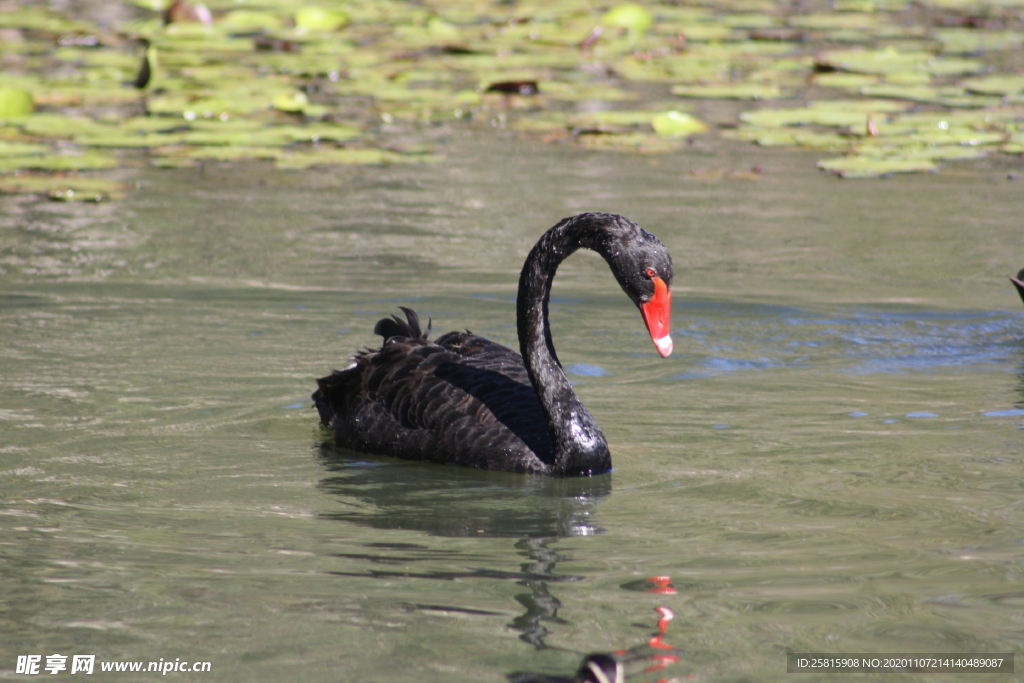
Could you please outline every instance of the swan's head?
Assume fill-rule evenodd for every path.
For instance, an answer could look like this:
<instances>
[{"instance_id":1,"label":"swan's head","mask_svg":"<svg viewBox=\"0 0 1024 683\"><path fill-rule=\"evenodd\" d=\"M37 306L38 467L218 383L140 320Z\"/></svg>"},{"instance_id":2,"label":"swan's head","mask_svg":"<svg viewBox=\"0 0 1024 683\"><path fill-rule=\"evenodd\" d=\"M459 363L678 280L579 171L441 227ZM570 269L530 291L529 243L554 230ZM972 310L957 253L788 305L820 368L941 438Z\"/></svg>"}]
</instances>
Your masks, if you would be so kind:
<instances>
[{"instance_id":1,"label":"swan's head","mask_svg":"<svg viewBox=\"0 0 1024 683\"><path fill-rule=\"evenodd\" d=\"M666 357L671 354L673 345L670 333L671 299L671 286L674 274L671 256L663 243L654 236L632 223L625 221L628 225L614 231L614 236L607 260L622 288L639 309L653 341L661 356Z\"/></svg>"}]
</instances>

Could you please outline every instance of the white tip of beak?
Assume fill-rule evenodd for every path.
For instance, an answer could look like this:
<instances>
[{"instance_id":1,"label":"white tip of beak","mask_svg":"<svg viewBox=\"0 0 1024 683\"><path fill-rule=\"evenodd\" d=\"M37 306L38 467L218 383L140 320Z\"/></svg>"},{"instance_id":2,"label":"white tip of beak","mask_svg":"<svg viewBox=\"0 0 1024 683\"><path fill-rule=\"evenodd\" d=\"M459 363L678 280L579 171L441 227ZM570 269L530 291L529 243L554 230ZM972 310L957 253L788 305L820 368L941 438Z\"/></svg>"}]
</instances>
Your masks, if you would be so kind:
<instances>
[{"instance_id":1,"label":"white tip of beak","mask_svg":"<svg viewBox=\"0 0 1024 683\"><path fill-rule=\"evenodd\" d=\"M673 342L670 335L666 335L658 339L653 340L661 357L666 358L672 353L673 347Z\"/></svg>"}]
</instances>

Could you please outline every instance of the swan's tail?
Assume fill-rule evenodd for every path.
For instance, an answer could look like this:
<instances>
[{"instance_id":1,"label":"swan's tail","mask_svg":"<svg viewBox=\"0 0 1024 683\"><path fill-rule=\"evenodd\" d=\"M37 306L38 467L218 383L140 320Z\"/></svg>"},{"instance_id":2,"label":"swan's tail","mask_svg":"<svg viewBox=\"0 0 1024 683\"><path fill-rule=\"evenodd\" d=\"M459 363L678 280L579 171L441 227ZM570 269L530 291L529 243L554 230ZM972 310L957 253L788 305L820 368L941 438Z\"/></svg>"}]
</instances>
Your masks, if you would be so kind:
<instances>
[{"instance_id":1,"label":"swan's tail","mask_svg":"<svg viewBox=\"0 0 1024 683\"><path fill-rule=\"evenodd\" d=\"M406 337L420 341L426 341L430 333L432 325L432 321L429 317L426 332L421 331L418 314L411 309L399 306L400 310L406 315L406 321L402 321L397 315L382 319L377 323L374 329L374 333L383 337L385 342L392 337Z\"/></svg>"},{"instance_id":2,"label":"swan's tail","mask_svg":"<svg viewBox=\"0 0 1024 683\"><path fill-rule=\"evenodd\" d=\"M351 365L343 370L333 370L331 374L317 380L318 389L311 395L323 425L333 430L335 426L334 422L340 413L344 415L347 396L352 389L358 389L361 384L360 376L364 368L354 360Z\"/></svg>"},{"instance_id":3,"label":"swan's tail","mask_svg":"<svg viewBox=\"0 0 1024 683\"><path fill-rule=\"evenodd\" d=\"M344 418L351 408L351 403L357 399L362 389L363 379L362 375L380 352L379 350L367 350L356 354L349 366L341 370L334 370L330 375L317 379L318 389L311 395L323 425L337 431L335 422L339 417ZM399 307L405 315L406 320L402 320L396 315L379 320L375 326L374 333L383 337L385 345L390 338L402 337L421 342L426 342L431 330L432 322L429 318L426 331L421 330L419 318L416 312L409 308Z\"/></svg>"}]
</instances>

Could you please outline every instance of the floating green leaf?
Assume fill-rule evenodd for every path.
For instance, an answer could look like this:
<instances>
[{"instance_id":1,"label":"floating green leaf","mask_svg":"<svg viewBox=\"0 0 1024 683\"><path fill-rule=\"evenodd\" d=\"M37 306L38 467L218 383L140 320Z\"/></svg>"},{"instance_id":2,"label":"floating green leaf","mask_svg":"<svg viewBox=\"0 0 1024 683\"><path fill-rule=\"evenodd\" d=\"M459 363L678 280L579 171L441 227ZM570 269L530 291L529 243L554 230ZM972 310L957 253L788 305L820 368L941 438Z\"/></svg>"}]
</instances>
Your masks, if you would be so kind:
<instances>
[{"instance_id":1,"label":"floating green leaf","mask_svg":"<svg viewBox=\"0 0 1024 683\"><path fill-rule=\"evenodd\" d=\"M708 131L710 126L689 114L673 110L655 115L651 120L651 124L654 130L658 135L666 137L684 137Z\"/></svg>"},{"instance_id":2,"label":"floating green leaf","mask_svg":"<svg viewBox=\"0 0 1024 683\"><path fill-rule=\"evenodd\" d=\"M685 144L684 140L677 138L667 138L654 134L630 133L628 134L609 134L581 135L576 138L577 143L586 149L604 151L614 151L647 154L657 154L670 152L678 150Z\"/></svg>"},{"instance_id":3,"label":"floating green leaf","mask_svg":"<svg viewBox=\"0 0 1024 683\"><path fill-rule=\"evenodd\" d=\"M865 157L911 160L964 160L982 158L988 154L989 148L977 146L947 145L934 145L924 144L916 140L907 140L907 144L897 145L885 145L866 142L854 148L853 153Z\"/></svg>"},{"instance_id":4,"label":"floating green leaf","mask_svg":"<svg viewBox=\"0 0 1024 683\"><path fill-rule=\"evenodd\" d=\"M819 86L851 90L857 90L864 86L877 84L880 78L875 75L835 72L816 74L813 78L813 82Z\"/></svg>"},{"instance_id":5,"label":"floating green leaf","mask_svg":"<svg viewBox=\"0 0 1024 683\"><path fill-rule=\"evenodd\" d=\"M753 126L764 127L778 127L800 125L818 125L834 127L848 127L865 124L867 116L863 111L847 111L819 110L808 108L787 108L785 109L765 109L749 112L745 112L740 115L741 121Z\"/></svg>"},{"instance_id":6,"label":"floating green leaf","mask_svg":"<svg viewBox=\"0 0 1024 683\"><path fill-rule=\"evenodd\" d=\"M33 7L19 7L15 3L12 11L0 12L0 28L18 28L57 34L64 33L88 32L93 28L89 23L70 19L64 15Z\"/></svg>"},{"instance_id":7,"label":"floating green leaf","mask_svg":"<svg viewBox=\"0 0 1024 683\"><path fill-rule=\"evenodd\" d=\"M350 21L349 15L340 10L315 7L306 7L297 11L294 16L296 28L309 31L335 31L348 25Z\"/></svg>"},{"instance_id":8,"label":"floating green leaf","mask_svg":"<svg viewBox=\"0 0 1024 683\"><path fill-rule=\"evenodd\" d=\"M788 21L789 25L798 27L816 29L852 29L863 28L867 29L879 27L884 20L883 16L876 13L834 13L803 15L791 17Z\"/></svg>"},{"instance_id":9,"label":"floating green leaf","mask_svg":"<svg viewBox=\"0 0 1024 683\"><path fill-rule=\"evenodd\" d=\"M966 80L960 84L970 92L990 95L1009 95L1024 92L1024 74L1010 75L995 74Z\"/></svg>"},{"instance_id":10,"label":"floating green leaf","mask_svg":"<svg viewBox=\"0 0 1024 683\"><path fill-rule=\"evenodd\" d=\"M943 45L943 51L953 53L978 53L982 52L1012 50L1024 45L1024 33L1012 31L981 31L973 28L969 29L944 29L935 31L935 36Z\"/></svg>"},{"instance_id":11,"label":"floating green leaf","mask_svg":"<svg viewBox=\"0 0 1024 683\"><path fill-rule=\"evenodd\" d=\"M271 12L244 10L234 10L221 17L218 23L221 27L232 31L241 32L260 30L267 30L271 31L281 28L283 24L280 16Z\"/></svg>"},{"instance_id":12,"label":"floating green leaf","mask_svg":"<svg viewBox=\"0 0 1024 683\"><path fill-rule=\"evenodd\" d=\"M283 93L278 95L273 98L272 104L275 109L287 112L300 112L310 104L308 98L304 93L296 91L297 92Z\"/></svg>"},{"instance_id":13,"label":"floating green leaf","mask_svg":"<svg viewBox=\"0 0 1024 683\"><path fill-rule=\"evenodd\" d=\"M231 146L209 146L193 148L183 148L173 156L178 155L194 159L224 161L237 161L263 159L276 159L284 153L279 147Z\"/></svg>"},{"instance_id":14,"label":"floating green leaf","mask_svg":"<svg viewBox=\"0 0 1024 683\"><path fill-rule=\"evenodd\" d=\"M150 165L157 168L165 168L169 169L176 168L194 168L199 166L201 162L195 158L184 156L155 156L150 158Z\"/></svg>"},{"instance_id":15,"label":"floating green leaf","mask_svg":"<svg viewBox=\"0 0 1024 683\"><path fill-rule=\"evenodd\" d=\"M163 134L159 133L146 133L115 130L107 132L86 134L75 137L75 142L80 145L91 147L122 148L142 148L176 144L184 141L184 133Z\"/></svg>"},{"instance_id":16,"label":"floating green leaf","mask_svg":"<svg viewBox=\"0 0 1024 683\"><path fill-rule=\"evenodd\" d=\"M29 91L17 88L0 88L0 119L16 118L31 115L35 107L32 95Z\"/></svg>"},{"instance_id":17,"label":"floating green leaf","mask_svg":"<svg viewBox=\"0 0 1024 683\"><path fill-rule=\"evenodd\" d=\"M47 153L49 149L48 145L40 144L2 141L0 139L0 158L7 157L19 157L43 154Z\"/></svg>"},{"instance_id":18,"label":"floating green leaf","mask_svg":"<svg viewBox=\"0 0 1024 683\"><path fill-rule=\"evenodd\" d=\"M622 110L592 112L571 117L570 122L573 128L586 129L626 130L632 128L645 127L650 125L652 121L652 112L648 111ZM565 116L558 119L565 127Z\"/></svg>"},{"instance_id":19,"label":"floating green leaf","mask_svg":"<svg viewBox=\"0 0 1024 683\"><path fill-rule=\"evenodd\" d=\"M898 173L921 172L938 170L932 160L917 160L880 158L861 156L848 156L818 161L817 166L823 170L838 174L844 178L876 178Z\"/></svg>"},{"instance_id":20,"label":"floating green leaf","mask_svg":"<svg viewBox=\"0 0 1024 683\"><path fill-rule=\"evenodd\" d=\"M462 35L458 28L454 25L445 21L439 17L432 17L427 23L426 27L428 35L435 39L443 41L453 41L461 39Z\"/></svg>"},{"instance_id":21,"label":"floating green leaf","mask_svg":"<svg viewBox=\"0 0 1024 683\"><path fill-rule=\"evenodd\" d=\"M731 84L705 85L681 85L673 86L671 90L672 94L687 98L712 99L761 100L779 99L783 96L779 86L744 83L733 83Z\"/></svg>"},{"instance_id":22,"label":"floating green leaf","mask_svg":"<svg viewBox=\"0 0 1024 683\"><path fill-rule=\"evenodd\" d=\"M441 157L427 154L411 155L401 154L385 150L366 149L322 148L312 150L297 152L278 157L275 161L275 167L283 169L296 170L319 166L348 165L374 165L396 163L431 163L441 161Z\"/></svg>"},{"instance_id":23,"label":"floating green leaf","mask_svg":"<svg viewBox=\"0 0 1024 683\"><path fill-rule=\"evenodd\" d=\"M904 52L890 46L880 50L843 50L820 53L816 58L818 65L844 71L871 74L889 74L903 72L921 71L934 74L952 74L971 73L983 70L986 66L979 60L936 58L932 53L924 51L914 51Z\"/></svg>"},{"instance_id":24,"label":"floating green leaf","mask_svg":"<svg viewBox=\"0 0 1024 683\"><path fill-rule=\"evenodd\" d=\"M22 175L11 177L0 177L0 192L22 194L35 194L44 195L56 200L93 202L121 198L127 194L127 187L122 183L108 179L67 176Z\"/></svg>"},{"instance_id":25,"label":"floating green leaf","mask_svg":"<svg viewBox=\"0 0 1024 683\"><path fill-rule=\"evenodd\" d=\"M634 3L627 3L612 7L601 19L601 24L605 26L627 29L633 36L641 36L647 32L653 24L654 20L651 14L644 6Z\"/></svg>"},{"instance_id":26,"label":"floating green leaf","mask_svg":"<svg viewBox=\"0 0 1024 683\"><path fill-rule=\"evenodd\" d=\"M56 114L37 114L15 123L27 134L43 137L56 138L71 138L76 136L92 134L102 134L111 132L113 127L99 123L90 118L65 116Z\"/></svg>"},{"instance_id":27,"label":"floating green leaf","mask_svg":"<svg viewBox=\"0 0 1024 683\"><path fill-rule=\"evenodd\" d=\"M899 85L881 84L877 85L866 86L861 89L862 94L874 97L885 97L925 103L934 103L957 108L981 108L993 106L998 106L1002 101L998 98L968 95L963 88L956 86L941 86L937 87L917 85Z\"/></svg>"},{"instance_id":28,"label":"floating green leaf","mask_svg":"<svg viewBox=\"0 0 1024 683\"><path fill-rule=\"evenodd\" d=\"M112 168L118 166L118 159L112 155L98 152L87 152L77 155L53 155L0 157L0 173L10 173L23 170L80 170Z\"/></svg>"},{"instance_id":29,"label":"floating green leaf","mask_svg":"<svg viewBox=\"0 0 1024 683\"><path fill-rule=\"evenodd\" d=\"M740 139L749 139L755 141L759 145L768 147L791 146L837 151L842 151L850 147L851 138L835 133L818 133L818 132L786 128L788 129L771 129L767 130L749 129L742 131L743 135L730 136Z\"/></svg>"}]
</instances>

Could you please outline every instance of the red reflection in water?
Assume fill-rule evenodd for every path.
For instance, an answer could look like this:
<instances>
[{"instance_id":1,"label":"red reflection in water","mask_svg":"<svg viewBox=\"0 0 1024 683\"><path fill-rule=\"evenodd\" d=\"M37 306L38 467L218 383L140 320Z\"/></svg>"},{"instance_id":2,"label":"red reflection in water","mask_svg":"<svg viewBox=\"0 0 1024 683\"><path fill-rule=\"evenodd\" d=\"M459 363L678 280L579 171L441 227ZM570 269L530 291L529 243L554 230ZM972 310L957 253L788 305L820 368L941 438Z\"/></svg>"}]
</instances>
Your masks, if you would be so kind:
<instances>
[{"instance_id":1,"label":"red reflection in water","mask_svg":"<svg viewBox=\"0 0 1024 683\"><path fill-rule=\"evenodd\" d=\"M667 595L675 595L677 592L671 583L671 578L668 576L657 576L653 577L650 577L646 580L655 587L647 588L645 592Z\"/></svg>"},{"instance_id":2,"label":"red reflection in water","mask_svg":"<svg viewBox=\"0 0 1024 683\"><path fill-rule=\"evenodd\" d=\"M653 637L648 641L648 645L653 648L662 649L675 649L670 645L663 642L668 624L674 618L674 614L668 607L657 607L656 610L661 616L658 623L659 634ZM658 668L665 668L663 666Z\"/></svg>"}]
</instances>

